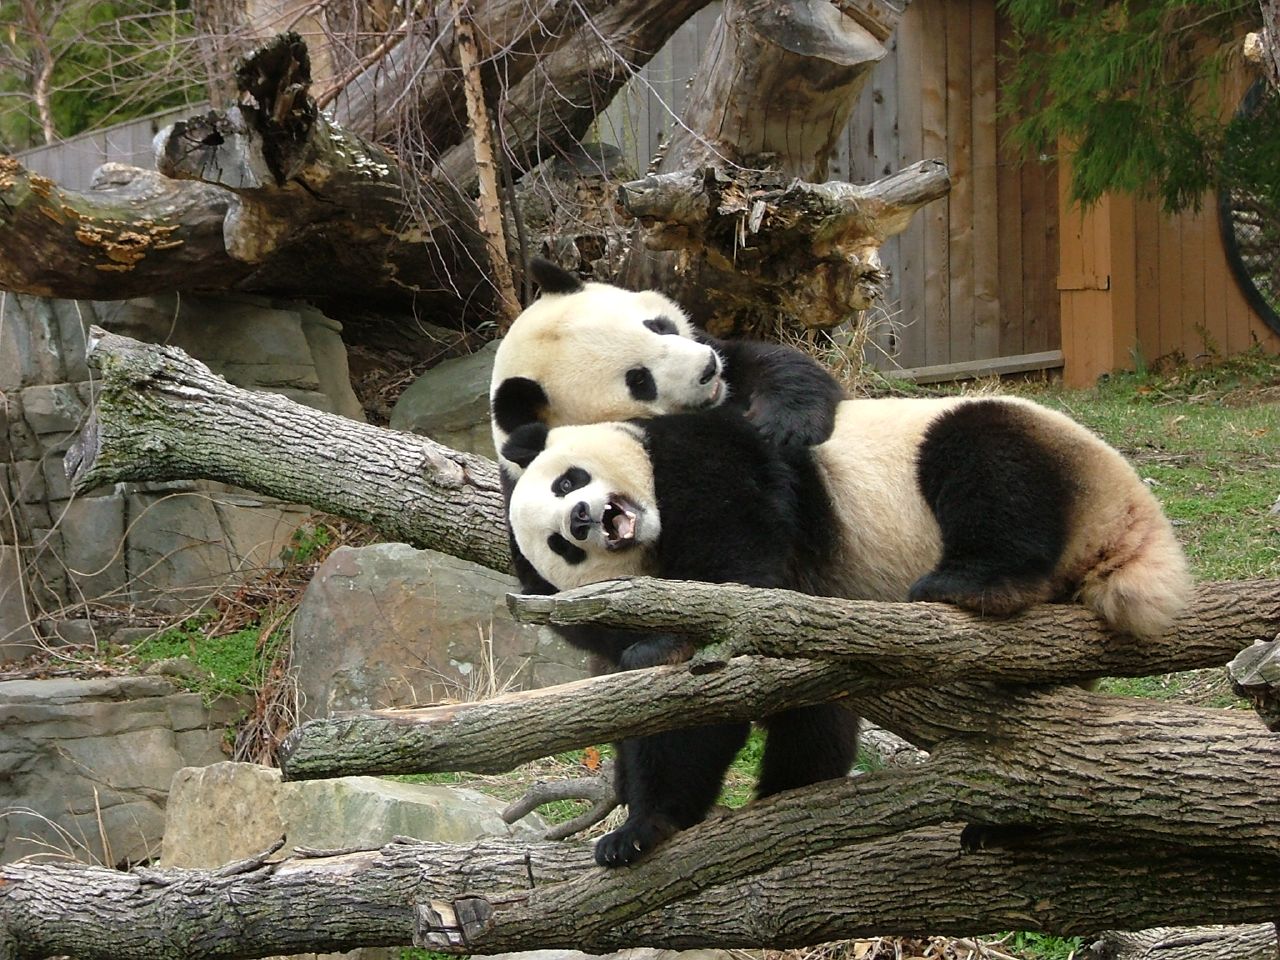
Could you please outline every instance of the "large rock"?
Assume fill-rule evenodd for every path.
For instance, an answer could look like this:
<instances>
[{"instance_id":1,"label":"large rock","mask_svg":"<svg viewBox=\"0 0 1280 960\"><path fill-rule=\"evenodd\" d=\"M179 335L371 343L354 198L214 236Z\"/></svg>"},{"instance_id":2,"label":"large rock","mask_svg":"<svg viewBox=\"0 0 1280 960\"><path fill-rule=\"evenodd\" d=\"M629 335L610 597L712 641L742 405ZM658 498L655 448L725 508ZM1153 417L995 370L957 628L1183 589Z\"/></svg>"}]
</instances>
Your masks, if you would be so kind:
<instances>
[{"instance_id":1,"label":"large rock","mask_svg":"<svg viewBox=\"0 0 1280 960\"><path fill-rule=\"evenodd\" d=\"M443 362L427 371L401 394L393 410L390 422L392 428L427 436L449 447L494 458L495 454L489 421L489 386L497 345L495 340L473 354Z\"/></svg>"},{"instance_id":2,"label":"large rock","mask_svg":"<svg viewBox=\"0 0 1280 960\"><path fill-rule=\"evenodd\" d=\"M508 826L500 817L503 802L470 789L393 781L372 777L348 777L314 781L282 782L279 770L253 764L224 762L177 771L171 786L161 862L165 866L214 867L261 852L283 836L288 839L280 854L285 856L298 847L327 849L378 848L398 835L443 842L465 842L489 836L535 839L542 837L547 827L536 815Z\"/></svg>"},{"instance_id":3,"label":"large rock","mask_svg":"<svg viewBox=\"0 0 1280 960\"><path fill-rule=\"evenodd\" d=\"M399 544L380 544L362 548L340 547L316 570L293 623L294 656L306 717L323 717L337 711L400 706L442 700L475 699L505 682L527 688L564 682L586 676L585 660L547 628L514 624L506 605L506 594L520 591L514 578L448 555Z\"/></svg>"},{"instance_id":4,"label":"large rock","mask_svg":"<svg viewBox=\"0 0 1280 960\"><path fill-rule=\"evenodd\" d=\"M96 860L111 864L142 861L157 855L163 832L165 799L173 776L180 768L221 761L224 728L242 711L243 705L227 699L206 707L198 694L181 691L166 679L154 677L0 681L0 811L0 860L11 861L27 855L67 850L80 860Z\"/></svg>"}]
</instances>

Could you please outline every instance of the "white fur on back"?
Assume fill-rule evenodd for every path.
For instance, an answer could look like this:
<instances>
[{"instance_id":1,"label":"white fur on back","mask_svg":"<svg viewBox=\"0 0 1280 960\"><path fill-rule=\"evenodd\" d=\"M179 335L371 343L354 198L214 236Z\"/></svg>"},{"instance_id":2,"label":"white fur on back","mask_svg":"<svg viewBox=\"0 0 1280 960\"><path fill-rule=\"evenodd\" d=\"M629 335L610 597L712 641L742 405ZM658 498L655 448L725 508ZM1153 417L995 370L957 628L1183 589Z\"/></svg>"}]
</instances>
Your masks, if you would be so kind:
<instances>
[{"instance_id":1,"label":"white fur on back","mask_svg":"<svg viewBox=\"0 0 1280 960\"><path fill-rule=\"evenodd\" d=\"M943 412L966 403L987 399L1016 405L1029 414L1030 431L1065 467L1076 494L1068 519L1068 539L1055 573L1054 593L1073 593L1120 631L1149 637L1163 633L1188 602L1192 585L1183 552L1159 504L1132 467L1118 452L1069 417L1018 397L961 397L939 399L882 399L845 401L839 408L832 438L815 449L815 459L834 504L844 552L815 583L815 590L856 599L903 600L915 580L932 569L940 559L941 545L937 523L920 493L916 474L917 450L931 422Z\"/></svg>"}]
</instances>

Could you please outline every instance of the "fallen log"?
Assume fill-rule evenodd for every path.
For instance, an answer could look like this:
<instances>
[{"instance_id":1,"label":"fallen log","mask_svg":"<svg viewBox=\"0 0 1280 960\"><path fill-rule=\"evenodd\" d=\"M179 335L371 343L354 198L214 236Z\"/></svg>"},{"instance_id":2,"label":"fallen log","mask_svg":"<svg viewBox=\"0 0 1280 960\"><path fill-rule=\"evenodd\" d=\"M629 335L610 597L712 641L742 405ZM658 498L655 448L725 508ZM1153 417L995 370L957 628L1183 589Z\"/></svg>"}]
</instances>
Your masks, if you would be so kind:
<instances>
[{"instance_id":1,"label":"fallen log","mask_svg":"<svg viewBox=\"0 0 1280 960\"><path fill-rule=\"evenodd\" d=\"M1101 925L1149 926L1192 915L1239 922L1263 915L1278 894L1274 870L1236 866L1175 847L1152 848L1118 840L1086 848L1073 839L1050 833L1039 835L1035 847L966 856L955 843L959 824L908 833L853 850L816 855L758 875L747 882L706 889L679 904L627 921L604 933L575 941L583 949L601 953L639 944L668 948L794 946L848 937L877 936L890 929L971 934L974 928L1054 929L1088 934ZM219 960L412 943L422 909L480 890L517 898L580 875L600 876L586 843L522 843L489 839L465 845L399 842L366 852L243 862L231 871L141 868L127 871L84 865L20 863L0 865L0 959L35 960L72 953L80 960ZM551 935L535 934L522 946L528 950L553 946ZM466 949L442 936L431 940L432 948L460 952ZM611 875L625 881L627 870Z\"/></svg>"}]
</instances>

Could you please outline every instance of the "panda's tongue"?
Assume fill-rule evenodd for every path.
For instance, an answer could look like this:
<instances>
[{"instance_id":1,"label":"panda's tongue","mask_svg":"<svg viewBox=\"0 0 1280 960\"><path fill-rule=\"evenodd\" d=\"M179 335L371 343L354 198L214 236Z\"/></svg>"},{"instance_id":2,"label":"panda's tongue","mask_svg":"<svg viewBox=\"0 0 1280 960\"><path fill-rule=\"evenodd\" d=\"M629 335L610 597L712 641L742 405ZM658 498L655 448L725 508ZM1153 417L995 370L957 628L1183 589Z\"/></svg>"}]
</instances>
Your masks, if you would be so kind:
<instances>
[{"instance_id":1,"label":"panda's tongue","mask_svg":"<svg viewBox=\"0 0 1280 960\"><path fill-rule=\"evenodd\" d=\"M635 515L619 504L611 501L606 508L604 519L611 540L629 540L634 538L635 530Z\"/></svg>"}]
</instances>

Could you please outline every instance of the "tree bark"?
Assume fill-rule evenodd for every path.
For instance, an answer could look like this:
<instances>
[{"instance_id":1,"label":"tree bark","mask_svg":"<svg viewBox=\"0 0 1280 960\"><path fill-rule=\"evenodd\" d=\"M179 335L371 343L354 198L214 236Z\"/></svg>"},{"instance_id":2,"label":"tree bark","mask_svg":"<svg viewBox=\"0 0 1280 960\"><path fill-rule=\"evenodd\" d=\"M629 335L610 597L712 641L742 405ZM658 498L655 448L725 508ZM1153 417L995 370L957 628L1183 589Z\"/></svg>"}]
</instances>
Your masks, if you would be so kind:
<instances>
[{"instance_id":1,"label":"tree bark","mask_svg":"<svg viewBox=\"0 0 1280 960\"><path fill-rule=\"evenodd\" d=\"M1280 638L1267 642L1258 642L1235 657L1229 665L1228 670L1235 692L1250 701L1269 729L1280 732Z\"/></svg>"},{"instance_id":2,"label":"tree bark","mask_svg":"<svg viewBox=\"0 0 1280 960\"><path fill-rule=\"evenodd\" d=\"M1177 928L1163 927L1132 932L1106 931L1094 948L1094 954L1101 960L1275 960L1277 953L1276 926L1270 922L1243 926L1228 926Z\"/></svg>"},{"instance_id":3,"label":"tree bark","mask_svg":"<svg viewBox=\"0 0 1280 960\"><path fill-rule=\"evenodd\" d=\"M510 568L501 491L495 464L485 458L451 450L423 437L387 430L300 405L278 395L237 389L176 348L147 344L92 328L87 356L102 376L95 411L64 461L75 489L81 493L102 485L135 480L216 479L326 511L370 523L388 536L423 547L432 547L502 571Z\"/></svg>"},{"instance_id":4,"label":"tree bark","mask_svg":"<svg viewBox=\"0 0 1280 960\"><path fill-rule=\"evenodd\" d=\"M977 927L1060 930L1088 934L1102 924L1152 925L1192 913L1245 919L1264 914L1278 892L1274 878L1175 848L1147 848L1120 841L1086 849L1062 835L1040 834L1034 847L964 856L956 843L958 824L908 833L858 849L819 855L760 874L747 882L706 889L679 905L644 915L578 944L583 950L605 952L639 944L676 949L718 946L795 946L848 937L880 935L889 930L971 933ZM519 843L491 839L470 844L393 843L377 851L243 864L235 871L140 868L126 872L101 867L19 863L0 866L0 958L34 960L71 952L80 960L225 960L369 946L407 946L415 936L416 904L446 903L477 889L515 897L582 875L598 876L587 843ZM526 942L527 949L553 946L551 937L537 933ZM1127 892L1122 905L1111 895L1118 886ZM436 940L436 949L465 950ZM626 870L606 876L625 881Z\"/></svg>"},{"instance_id":5,"label":"tree bark","mask_svg":"<svg viewBox=\"0 0 1280 960\"><path fill-rule=\"evenodd\" d=\"M824 329L839 325L884 297L889 279L879 259L879 247L889 237L904 230L916 209L948 192L950 180L942 160L921 161L892 176L861 187L839 182L813 184L791 179L778 172L710 168L657 175L620 186L619 204L649 230L644 241L650 249L685 252L680 261L687 267L696 261L703 275L715 272L714 304L705 302L699 316L713 332L732 332L737 329L770 330L780 322L793 327ZM759 275L768 264L768 280Z\"/></svg>"},{"instance_id":6,"label":"tree bark","mask_svg":"<svg viewBox=\"0 0 1280 960\"><path fill-rule=\"evenodd\" d=\"M314 720L295 729L281 749L281 765L288 778L448 771L499 772L547 754L638 734L769 715L787 707L868 695L892 687L934 685L968 677L1048 682L1106 675L1146 675L1154 662L1168 671L1218 665L1280 622L1280 581L1205 585L1189 613L1160 641L1118 643L1092 614L1073 606L1043 606L1008 620L988 620L942 605L846 601L734 586L641 580L595 585L550 597L512 597L519 619L563 625L589 623L687 633L723 642L679 666L611 675L469 703ZM933 743L958 731L932 732ZM639 687L646 692L641 699L629 695Z\"/></svg>"},{"instance_id":7,"label":"tree bark","mask_svg":"<svg viewBox=\"0 0 1280 960\"><path fill-rule=\"evenodd\" d=\"M625 276L629 285L661 289L676 298L716 335L750 334L769 337L786 327L832 328L852 319L882 295L888 283L877 252L886 238L904 229L911 210L945 193L949 185L942 160L932 160L866 187L806 182L826 180L828 158L872 69L886 54L885 43L906 5L869 0L812 0L784 5L728 0L697 71L698 81L658 169L668 194L681 177L704 180L716 214L702 230L651 222L643 240L655 253L634 247ZM878 199L905 180L924 187L899 218L874 214ZM674 198L682 210L694 208L700 188L694 183L689 199ZM751 182L761 169L773 175L764 191ZM812 232L804 218L815 208L822 225ZM709 188L718 181L729 185L724 190Z\"/></svg>"}]
</instances>

